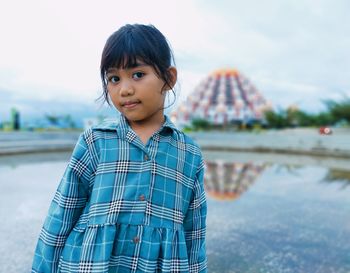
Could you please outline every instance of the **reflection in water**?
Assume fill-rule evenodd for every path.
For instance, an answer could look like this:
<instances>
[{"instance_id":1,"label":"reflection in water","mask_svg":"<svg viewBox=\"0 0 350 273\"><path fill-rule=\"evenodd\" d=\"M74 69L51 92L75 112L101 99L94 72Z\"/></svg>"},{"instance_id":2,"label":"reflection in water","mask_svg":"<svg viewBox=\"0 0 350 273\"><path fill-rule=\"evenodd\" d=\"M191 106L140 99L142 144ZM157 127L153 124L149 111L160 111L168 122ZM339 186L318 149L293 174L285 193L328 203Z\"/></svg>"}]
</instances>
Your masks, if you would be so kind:
<instances>
[{"instance_id":1,"label":"reflection in water","mask_svg":"<svg viewBox=\"0 0 350 273\"><path fill-rule=\"evenodd\" d=\"M349 170L339 169L328 169L327 173L326 174L323 179L319 180L323 183L326 183L341 184L341 185L340 189L344 189L350 186L350 172ZM285 164L283 165L278 165L276 172L284 171L285 170L287 171L289 175L298 176L299 176L299 172L298 171L306 167L302 165L289 164Z\"/></svg>"},{"instance_id":2,"label":"reflection in water","mask_svg":"<svg viewBox=\"0 0 350 273\"><path fill-rule=\"evenodd\" d=\"M231 163L220 161L209 161L207 165L207 173L205 180L209 194L212 189L216 194L214 198L208 198L207 239L207 247L209 272L216 273L248 272L255 273L261 272L300 273L310 272L327 273L333 272L340 273L346 273L350 272L349 252L350 224L348 215L350 214L350 187L340 191L338 185L327 179L327 184L320 185L320 181L329 174L338 179L343 179L345 173L336 172L323 167L274 164L238 163ZM228 199L226 192L233 192L232 199L240 197L239 202L223 202L213 199L218 196L220 200L224 198ZM249 188L249 194L241 194Z\"/></svg>"},{"instance_id":3,"label":"reflection in water","mask_svg":"<svg viewBox=\"0 0 350 273\"><path fill-rule=\"evenodd\" d=\"M255 162L247 163L239 163L220 155L207 161L205 177L206 189L212 198L208 198L207 234L208 273L219 273L245 272L254 273L262 272L295 273L315 272L320 273L350 273L350 267L350 217L350 203L349 170L341 171L321 166L272 164ZM0 227L0 272L28 272L31 265L35 244L49 205L66 166L70 154L62 154L60 160L58 154L8 157L0 159L0 218L5 220ZM247 162L251 160L250 155L240 155L239 160ZM344 183L344 189L339 191L339 184ZM224 202L220 200L237 200L237 202ZM342 165L348 166L350 162L346 162ZM243 194L249 189L249 194Z\"/></svg>"},{"instance_id":4,"label":"reflection in water","mask_svg":"<svg viewBox=\"0 0 350 273\"><path fill-rule=\"evenodd\" d=\"M226 162L219 160L214 161L206 161L206 170L204 179L205 181L205 186L207 194L211 197L218 200L234 200L240 196L243 193L255 182L257 178L265 168L266 164L250 163L238 163Z\"/></svg>"},{"instance_id":5,"label":"reflection in water","mask_svg":"<svg viewBox=\"0 0 350 273\"><path fill-rule=\"evenodd\" d=\"M333 183L340 183L342 184L341 189L345 189L346 187L350 186L350 171L346 170L330 169L327 173L323 180L320 182Z\"/></svg>"},{"instance_id":6,"label":"reflection in water","mask_svg":"<svg viewBox=\"0 0 350 273\"><path fill-rule=\"evenodd\" d=\"M278 164L280 165L276 165L276 173L283 173L285 171L289 174L291 175L298 176L298 170L302 169L303 167L303 165L287 164Z\"/></svg>"},{"instance_id":7,"label":"reflection in water","mask_svg":"<svg viewBox=\"0 0 350 273\"><path fill-rule=\"evenodd\" d=\"M349 170L339 169L328 169L327 173L326 174L323 179L319 180L323 183L326 183L341 184L341 185L340 189L344 189L350 186L350 172ZM292 176L299 176L299 171L306 167L303 165L288 164L284 164L282 165L277 165L276 171L277 173L285 171L287 171L288 174Z\"/></svg>"}]
</instances>

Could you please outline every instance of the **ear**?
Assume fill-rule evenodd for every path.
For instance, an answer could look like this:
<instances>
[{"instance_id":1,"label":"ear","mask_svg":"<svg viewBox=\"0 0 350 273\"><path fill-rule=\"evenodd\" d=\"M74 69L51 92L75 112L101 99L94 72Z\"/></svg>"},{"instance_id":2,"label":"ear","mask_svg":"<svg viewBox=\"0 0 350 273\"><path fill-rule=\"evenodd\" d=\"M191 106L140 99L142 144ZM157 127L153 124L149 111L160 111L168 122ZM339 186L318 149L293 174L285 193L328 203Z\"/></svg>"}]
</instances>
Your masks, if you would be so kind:
<instances>
[{"instance_id":1,"label":"ear","mask_svg":"<svg viewBox=\"0 0 350 273\"><path fill-rule=\"evenodd\" d=\"M169 72L171 76L170 85L167 85L164 89L164 91L167 91L173 88L175 85L177 81L177 71L176 67L172 66L171 65L168 69Z\"/></svg>"}]
</instances>

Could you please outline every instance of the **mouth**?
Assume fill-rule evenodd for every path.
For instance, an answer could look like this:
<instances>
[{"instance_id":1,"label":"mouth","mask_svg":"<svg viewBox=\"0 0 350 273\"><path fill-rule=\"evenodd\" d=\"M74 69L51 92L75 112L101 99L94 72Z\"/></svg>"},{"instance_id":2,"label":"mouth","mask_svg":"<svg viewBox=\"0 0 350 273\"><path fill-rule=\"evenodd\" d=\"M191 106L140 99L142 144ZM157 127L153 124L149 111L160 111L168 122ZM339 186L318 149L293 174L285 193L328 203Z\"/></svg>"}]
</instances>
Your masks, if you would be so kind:
<instances>
[{"instance_id":1,"label":"mouth","mask_svg":"<svg viewBox=\"0 0 350 273\"><path fill-rule=\"evenodd\" d=\"M127 101L123 103L122 102L122 107L130 109L131 108L133 108L137 106L140 102L139 100L129 100L131 101Z\"/></svg>"}]
</instances>

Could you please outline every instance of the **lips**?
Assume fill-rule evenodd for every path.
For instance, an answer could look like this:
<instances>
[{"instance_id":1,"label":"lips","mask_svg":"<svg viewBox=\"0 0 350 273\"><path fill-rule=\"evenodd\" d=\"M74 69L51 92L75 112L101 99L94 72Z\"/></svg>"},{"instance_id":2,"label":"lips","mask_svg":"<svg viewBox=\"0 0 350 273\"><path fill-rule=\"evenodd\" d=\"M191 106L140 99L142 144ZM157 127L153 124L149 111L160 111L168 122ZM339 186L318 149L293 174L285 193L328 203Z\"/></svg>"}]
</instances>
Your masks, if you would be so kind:
<instances>
[{"instance_id":1,"label":"lips","mask_svg":"<svg viewBox=\"0 0 350 273\"><path fill-rule=\"evenodd\" d=\"M139 100L128 100L130 101L125 101L127 102L122 103L122 106L126 108L132 108L138 105L140 102Z\"/></svg>"}]
</instances>

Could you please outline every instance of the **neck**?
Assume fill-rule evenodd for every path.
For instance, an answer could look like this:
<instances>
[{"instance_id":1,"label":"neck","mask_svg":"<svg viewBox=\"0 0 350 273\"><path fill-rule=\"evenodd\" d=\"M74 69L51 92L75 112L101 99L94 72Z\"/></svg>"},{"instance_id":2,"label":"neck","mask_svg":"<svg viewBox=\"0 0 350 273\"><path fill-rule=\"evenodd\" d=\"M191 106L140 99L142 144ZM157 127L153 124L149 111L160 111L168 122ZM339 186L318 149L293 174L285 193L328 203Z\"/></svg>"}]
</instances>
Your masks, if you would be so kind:
<instances>
[{"instance_id":1,"label":"neck","mask_svg":"<svg viewBox=\"0 0 350 273\"><path fill-rule=\"evenodd\" d=\"M163 114L162 116L160 116L156 119L152 119L148 121L129 121L129 123L130 127L134 130L147 130L154 129L155 131L159 129L163 124L165 122L165 118Z\"/></svg>"},{"instance_id":2,"label":"neck","mask_svg":"<svg viewBox=\"0 0 350 273\"><path fill-rule=\"evenodd\" d=\"M140 138L142 142L146 144L148 140L155 132L159 130L165 121L165 118L163 114L162 115L158 117L160 118L149 120L148 122L142 121L129 121L130 126L133 130Z\"/></svg>"}]
</instances>

